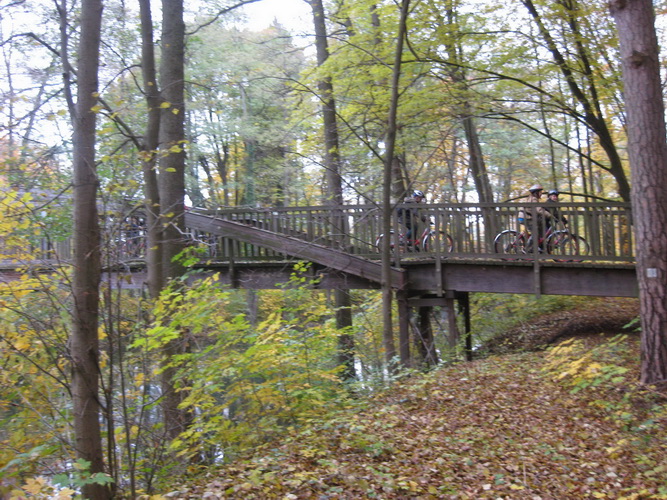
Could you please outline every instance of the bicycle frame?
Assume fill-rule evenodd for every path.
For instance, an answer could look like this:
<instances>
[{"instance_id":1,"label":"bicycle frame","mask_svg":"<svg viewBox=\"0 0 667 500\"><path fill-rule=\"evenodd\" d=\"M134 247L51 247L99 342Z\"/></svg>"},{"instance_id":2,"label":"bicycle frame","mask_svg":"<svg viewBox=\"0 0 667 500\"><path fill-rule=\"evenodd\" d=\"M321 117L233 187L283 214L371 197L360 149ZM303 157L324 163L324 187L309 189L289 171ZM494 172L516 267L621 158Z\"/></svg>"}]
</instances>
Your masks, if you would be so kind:
<instances>
[{"instance_id":1,"label":"bicycle frame","mask_svg":"<svg viewBox=\"0 0 667 500\"><path fill-rule=\"evenodd\" d=\"M494 240L494 249L496 253L525 255L537 252L542 254L570 256L588 255L590 248L585 239L569 231L567 227L559 221L546 228L544 233L537 241L537 247L533 247L533 236L528 227L522 226L521 231L505 230L497 234ZM567 258L565 259L554 259L558 261L581 261L576 259Z\"/></svg>"},{"instance_id":2,"label":"bicycle frame","mask_svg":"<svg viewBox=\"0 0 667 500\"><path fill-rule=\"evenodd\" d=\"M417 238L411 236L407 241L405 236L406 232L400 231L397 239L393 238L390 242L390 248L393 249L396 244L400 247L408 251L420 252L423 251L430 251L433 247L439 252L450 253L453 249L453 240L450 235L441 230L439 232L442 238L438 238L435 228L435 224L432 222L428 224ZM381 246L381 241L384 236L382 233L376 240L376 246L379 250ZM391 229L390 234L395 235L395 231Z\"/></svg>"}]
</instances>

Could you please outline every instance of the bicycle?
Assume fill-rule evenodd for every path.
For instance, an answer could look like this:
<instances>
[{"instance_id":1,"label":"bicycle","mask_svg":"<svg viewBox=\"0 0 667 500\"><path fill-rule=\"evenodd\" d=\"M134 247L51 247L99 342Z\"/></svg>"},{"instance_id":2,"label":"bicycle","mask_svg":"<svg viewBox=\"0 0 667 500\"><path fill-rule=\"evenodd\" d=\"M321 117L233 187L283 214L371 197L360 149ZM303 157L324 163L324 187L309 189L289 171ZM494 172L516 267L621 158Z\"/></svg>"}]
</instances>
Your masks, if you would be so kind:
<instances>
[{"instance_id":1,"label":"bicycle","mask_svg":"<svg viewBox=\"0 0 667 500\"><path fill-rule=\"evenodd\" d=\"M590 254L590 247L587 241L582 237L576 234L570 232L568 228L561 224L562 229L556 229L555 226L550 226L546 231L543 237L538 239L538 250L551 255L573 256L586 255ZM494 249L495 253L520 255L530 254L534 251L532 245L533 239L531 234L525 226L521 232L514 230L505 230L497 234L494 240ZM553 259L558 262L581 262L581 259Z\"/></svg>"},{"instance_id":2,"label":"bicycle","mask_svg":"<svg viewBox=\"0 0 667 500\"><path fill-rule=\"evenodd\" d=\"M122 241L122 253L125 257L134 258L138 258L145 257L146 249L146 239L145 235L138 235L136 236L129 236Z\"/></svg>"},{"instance_id":3,"label":"bicycle","mask_svg":"<svg viewBox=\"0 0 667 500\"><path fill-rule=\"evenodd\" d=\"M453 251L454 244L451 236L447 233L443 231L436 231L433 223L424 228L424 230L418 238L410 238L406 240L405 233L399 232L397 236L394 230L390 230L390 234L392 238L390 242L390 247L393 251L397 244L401 253L406 252L434 252L439 251L443 253L448 253ZM375 244L376 248L381 252L384 236L384 234L380 234L377 238Z\"/></svg>"}]
</instances>

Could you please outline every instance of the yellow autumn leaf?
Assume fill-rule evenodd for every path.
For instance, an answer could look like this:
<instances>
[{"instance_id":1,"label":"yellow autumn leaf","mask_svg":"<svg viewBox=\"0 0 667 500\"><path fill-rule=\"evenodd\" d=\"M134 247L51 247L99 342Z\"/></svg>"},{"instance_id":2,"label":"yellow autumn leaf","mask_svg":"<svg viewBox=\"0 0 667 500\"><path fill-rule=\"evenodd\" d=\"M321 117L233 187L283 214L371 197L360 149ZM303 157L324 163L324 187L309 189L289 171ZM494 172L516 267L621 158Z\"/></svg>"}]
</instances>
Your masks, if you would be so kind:
<instances>
[{"instance_id":1,"label":"yellow autumn leaf","mask_svg":"<svg viewBox=\"0 0 667 500\"><path fill-rule=\"evenodd\" d=\"M58 500L70 500L75 497L76 491L68 488L64 488L60 490L55 498Z\"/></svg>"},{"instance_id":2,"label":"yellow autumn leaf","mask_svg":"<svg viewBox=\"0 0 667 500\"><path fill-rule=\"evenodd\" d=\"M171 103L169 102L163 102L160 104L160 108L165 109L171 107Z\"/></svg>"},{"instance_id":3,"label":"yellow autumn leaf","mask_svg":"<svg viewBox=\"0 0 667 500\"><path fill-rule=\"evenodd\" d=\"M587 372L590 373L594 373L598 372L602 369L602 365L598 363L591 363L587 368Z\"/></svg>"},{"instance_id":4,"label":"yellow autumn leaf","mask_svg":"<svg viewBox=\"0 0 667 500\"><path fill-rule=\"evenodd\" d=\"M15 348L19 350L19 351L23 351L27 350L30 346L30 342L28 341L24 338L19 338L14 344Z\"/></svg>"},{"instance_id":5,"label":"yellow autumn leaf","mask_svg":"<svg viewBox=\"0 0 667 500\"><path fill-rule=\"evenodd\" d=\"M36 495L40 493L43 489L46 484L45 478L41 477L34 478L36 479L31 478L27 479L26 483L22 488L29 493Z\"/></svg>"}]
</instances>

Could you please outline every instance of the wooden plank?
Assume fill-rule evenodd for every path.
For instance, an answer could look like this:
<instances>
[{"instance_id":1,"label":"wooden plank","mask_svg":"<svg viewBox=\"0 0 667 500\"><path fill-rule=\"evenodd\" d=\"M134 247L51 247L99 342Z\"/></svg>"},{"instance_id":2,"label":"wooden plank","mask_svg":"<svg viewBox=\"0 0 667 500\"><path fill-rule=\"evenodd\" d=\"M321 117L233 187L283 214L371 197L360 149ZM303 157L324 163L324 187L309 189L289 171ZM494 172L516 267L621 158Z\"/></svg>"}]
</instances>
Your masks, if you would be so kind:
<instances>
[{"instance_id":1,"label":"wooden plank","mask_svg":"<svg viewBox=\"0 0 667 500\"><path fill-rule=\"evenodd\" d=\"M599 266L580 264L553 264L540 266L540 293L548 295L574 295L636 297L638 293L638 288L634 265ZM444 280L447 290L462 292L475 292L535 294L535 277L533 263L497 264L482 262L447 262L443 266ZM408 276L409 290L437 291L437 280L433 272L433 265L426 263L404 263Z\"/></svg>"}]
</instances>

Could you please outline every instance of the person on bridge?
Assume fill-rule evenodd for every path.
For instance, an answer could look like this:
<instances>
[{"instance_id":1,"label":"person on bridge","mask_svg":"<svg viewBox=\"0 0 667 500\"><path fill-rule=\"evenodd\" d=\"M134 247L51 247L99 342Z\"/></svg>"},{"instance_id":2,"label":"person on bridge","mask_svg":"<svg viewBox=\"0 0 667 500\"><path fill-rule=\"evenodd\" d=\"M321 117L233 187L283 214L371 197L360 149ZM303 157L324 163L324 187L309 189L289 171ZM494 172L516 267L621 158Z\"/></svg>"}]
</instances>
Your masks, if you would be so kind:
<instances>
[{"instance_id":1,"label":"person on bridge","mask_svg":"<svg viewBox=\"0 0 667 500\"><path fill-rule=\"evenodd\" d=\"M553 225L554 227L558 221L565 225L567 224L567 219L559 213L559 209L556 205L559 201L559 190L553 189L548 192L547 199L547 205L546 210L550 213L552 217L546 220L547 229Z\"/></svg>"},{"instance_id":2,"label":"person on bridge","mask_svg":"<svg viewBox=\"0 0 667 500\"><path fill-rule=\"evenodd\" d=\"M416 207L402 207L397 210L398 221L406 227L405 242L409 245L413 244L413 240L419 236L419 222L421 221L426 222L426 216L419 213L419 209ZM410 196L405 198L404 203L407 204L420 204L425 200L425 196L423 192L419 190L414 190Z\"/></svg>"},{"instance_id":3,"label":"person on bridge","mask_svg":"<svg viewBox=\"0 0 667 500\"><path fill-rule=\"evenodd\" d=\"M547 221L553 217L551 213L543 206L539 206L535 207L523 207L519 212L518 217L518 221L521 225L525 225L529 232L532 226L533 213L535 213L538 233L538 241L541 240L544 234L545 226L545 221ZM535 184L529 188L529 194L527 198L527 203L537 203L541 202L541 197L544 191L543 187L539 184Z\"/></svg>"}]
</instances>

